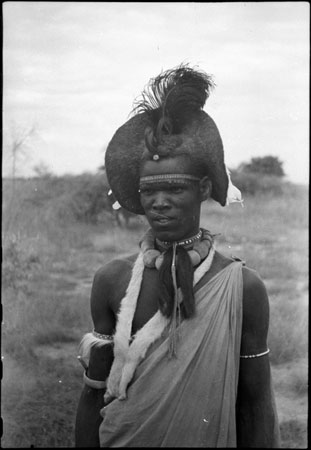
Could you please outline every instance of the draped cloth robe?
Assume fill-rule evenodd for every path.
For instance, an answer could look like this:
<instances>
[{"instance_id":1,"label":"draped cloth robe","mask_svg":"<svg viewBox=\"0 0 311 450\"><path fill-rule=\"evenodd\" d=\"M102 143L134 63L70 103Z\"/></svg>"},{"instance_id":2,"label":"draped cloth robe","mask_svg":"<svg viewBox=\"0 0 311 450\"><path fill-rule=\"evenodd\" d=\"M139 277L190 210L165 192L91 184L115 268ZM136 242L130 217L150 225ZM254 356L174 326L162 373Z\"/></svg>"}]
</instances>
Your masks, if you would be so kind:
<instances>
[{"instance_id":1,"label":"draped cloth robe","mask_svg":"<svg viewBox=\"0 0 311 450\"><path fill-rule=\"evenodd\" d=\"M177 357L168 358L168 335L164 333L149 349L143 361L138 365L134 377L127 390L127 398L123 400L115 399L101 410L103 420L99 428L100 446L105 447L236 447L236 428L235 407L237 394L242 320L242 303L243 287L241 262L233 262L219 272L209 281L195 292L196 304L196 314L192 319L182 321L178 328Z\"/></svg>"}]
</instances>

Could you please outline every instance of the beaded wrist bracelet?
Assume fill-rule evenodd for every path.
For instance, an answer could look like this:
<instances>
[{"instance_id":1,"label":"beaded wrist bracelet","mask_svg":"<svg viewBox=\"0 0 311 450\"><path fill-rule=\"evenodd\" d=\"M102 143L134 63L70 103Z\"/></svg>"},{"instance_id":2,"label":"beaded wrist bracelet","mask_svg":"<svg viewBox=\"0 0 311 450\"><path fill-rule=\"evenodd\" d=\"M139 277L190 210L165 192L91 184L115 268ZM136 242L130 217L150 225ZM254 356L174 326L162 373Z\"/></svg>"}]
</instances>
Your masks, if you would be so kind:
<instances>
[{"instance_id":1,"label":"beaded wrist bracelet","mask_svg":"<svg viewBox=\"0 0 311 450\"><path fill-rule=\"evenodd\" d=\"M249 355L240 355L240 358L246 359L250 358L254 358L263 356L269 353L270 351L268 348L266 351L261 353Z\"/></svg>"}]
</instances>

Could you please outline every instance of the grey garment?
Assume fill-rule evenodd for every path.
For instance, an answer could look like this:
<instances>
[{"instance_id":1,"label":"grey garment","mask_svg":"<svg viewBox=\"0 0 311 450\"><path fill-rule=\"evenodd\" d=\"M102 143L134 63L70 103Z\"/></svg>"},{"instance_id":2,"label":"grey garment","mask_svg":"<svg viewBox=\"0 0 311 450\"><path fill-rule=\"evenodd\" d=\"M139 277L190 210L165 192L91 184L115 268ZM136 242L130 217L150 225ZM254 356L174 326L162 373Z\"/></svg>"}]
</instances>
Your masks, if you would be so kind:
<instances>
[{"instance_id":1,"label":"grey garment","mask_svg":"<svg viewBox=\"0 0 311 450\"><path fill-rule=\"evenodd\" d=\"M243 293L242 266L241 262L233 262L222 270L196 292L196 313L194 317L181 323L179 327L179 337L177 351L177 358L168 359L168 338L166 334L153 344L143 361L139 364L127 392L127 399L123 400L116 399L101 410L103 421L99 429L100 443L101 447L236 447L236 423L235 408L237 392L242 321L242 297Z\"/></svg>"}]
</instances>

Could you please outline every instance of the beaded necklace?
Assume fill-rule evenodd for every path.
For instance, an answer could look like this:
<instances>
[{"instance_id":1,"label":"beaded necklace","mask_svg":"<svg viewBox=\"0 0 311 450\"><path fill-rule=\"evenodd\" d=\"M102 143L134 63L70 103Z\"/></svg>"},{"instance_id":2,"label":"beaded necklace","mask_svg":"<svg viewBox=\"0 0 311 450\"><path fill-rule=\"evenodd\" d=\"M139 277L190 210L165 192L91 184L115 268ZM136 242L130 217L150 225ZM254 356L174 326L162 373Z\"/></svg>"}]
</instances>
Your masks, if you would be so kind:
<instances>
[{"instance_id":1,"label":"beaded necklace","mask_svg":"<svg viewBox=\"0 0 311 450\"><path fill-rule=\"evenodd\" d=\"M196 267L205 259L209 270L214 256L215 250L213 244L214 236L208 230L202 229L195 235L189 238L183 240L171 242L155 239L152 229L148 229L140 244L143 256L143 261L145 266L151 268L155 268L159 270L163 262L166 250L172 247L173 251L171 267L171 273L174 290L174 300L173 311L170 323L169 354L172 355L176 354L176 331L181 319L181 315L180 306L183 299L180 290L177 285L176 268L177 255L176 252L178 246L183 246L187 251L193 266ZM158 249L154 248L157 243Z\"/></svg>"},{"instance_id":2,"label":"beaded necklace","mask_svg":"<svg viewBox=\"0 0 311 450\"><path fill-rule=\"evenodd\" d=\"M140 247L143 254L144 265L149 268L156 268L159 270L163 262L165 251L173 245L176 247L181 246L188 250L188 254L194 267L198 266L208 255L212 246L213 246L214 236L208 230L202 229L194 236L180 241L171 242L155 239L152 229L150 228L146 233L140 243ZM158 250L155 245L155 244L157 244Z\"/></svg>"},{"instance_id":3,"label":"beaded necklace","mask_svg":"<svg viewBox=\"0 0 311 450\"><path fill-rule=\"evenodd\" d=\"M202 236L202 230L200 229L198 233L194 236L180 241L175 241L177 247L178 246L186 246L191 245L198 240L200 240ZM170 247L172 244L172 242L166 241L162 241L158 239L156 239L156 241L160 246L165 247Z\"/></svg>"}]
</instances>

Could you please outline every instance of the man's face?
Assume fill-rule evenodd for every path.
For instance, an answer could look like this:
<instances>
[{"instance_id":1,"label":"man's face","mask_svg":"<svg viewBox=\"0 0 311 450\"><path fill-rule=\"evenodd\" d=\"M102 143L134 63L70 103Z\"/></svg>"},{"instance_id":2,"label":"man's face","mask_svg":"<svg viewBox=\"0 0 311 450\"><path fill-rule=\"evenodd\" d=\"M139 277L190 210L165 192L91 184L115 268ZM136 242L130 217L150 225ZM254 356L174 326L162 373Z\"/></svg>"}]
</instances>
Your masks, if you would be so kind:
<instances>
[{"instance_id":1,"label":"man's face","mask_svg":"<svg viewBox=\"0 0 311 450\"><path fill-rule=\"evenodd\" d=\"M148 221L155 234L156 238L167 241L181 240L195 235L199 230L201 202L202 200L199 182L189 182L180 181L172 183L168 181L158 181L155 183L146 183L141 186L140 195L141 203L146 215ZM149 161L145 162L141 171L141 177L166 174L189 174L189 168L183 163L182 158L177 157L173 159L164 159L157 161Z\"/></svg>"}]
</instances>

